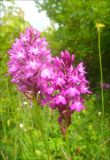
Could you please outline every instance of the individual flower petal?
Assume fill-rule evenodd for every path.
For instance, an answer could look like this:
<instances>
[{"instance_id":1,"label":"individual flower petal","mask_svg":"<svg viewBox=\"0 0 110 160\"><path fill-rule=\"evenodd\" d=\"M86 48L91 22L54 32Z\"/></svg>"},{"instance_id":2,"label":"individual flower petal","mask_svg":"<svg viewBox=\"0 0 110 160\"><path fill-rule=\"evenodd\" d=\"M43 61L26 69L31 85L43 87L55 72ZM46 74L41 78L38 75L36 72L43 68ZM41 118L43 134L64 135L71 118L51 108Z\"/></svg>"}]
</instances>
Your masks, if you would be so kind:
<instances>
[{"instance_id":1,"label":"individual flower petal","mask_svg":"<svg viewBox=\"0 0 110 160\"><path fill-rule=\"evenodd\" d=\"M43 78L51 78L51 71L48 69L44 69L43 71L42 69L41 76Z\"/></svg>"},{"instance_id":2,"label":"individual flower petal","mask_svg":"<svg viewBox=\"0 0 110 160\"><path fill-rule=\"evenodd\" d=\"M76 69L78 71L82 73L87 73L85 71L85 67L83 66L83 62L79 63Z\"/></svg>"},{"instance_id":3,"label":"individual flower petal","mask_svg":"<svg viewBox=\"0 0 110 160\"><path fill-rule=\"evenodd\" d=\"M54 90L54 88L50 87L46 88L47 95L48 94L52 94Z\"/></svg>"},{"instance_id":4,"label":"individual flower petal","mask_svg":"<svg viewBox=\"0 0 110 160\"><path fill-rule=\"evenodd\" d=\"M79 112L84 109L86 108L81 104L83 103L77 101L73 103L70 107L71 110L77 110L75 111Z\"/></svg>"},{"instance_id":5,"label":"individual flower petal","mask_svg":"<svg viewBox=\"0 0 110 160\"><path fill-rule=\"evenodd\" d=\"M78 89L74 87L71 87L66 90L66 94L70 95L71 96L79 95L80 94L80 90L79 92Z\"/></svg>"},{"instance_id":6,"label":"individual flower petal","mask_svg":"<svg viewBox=\"0 0 110 160\"><path fill-rule=\"evenodd\" d=\"M55 98L56 104L61 104L65 105L67 103L65 97L64 97L60 95Z\"/></svg>"}]
</instances>

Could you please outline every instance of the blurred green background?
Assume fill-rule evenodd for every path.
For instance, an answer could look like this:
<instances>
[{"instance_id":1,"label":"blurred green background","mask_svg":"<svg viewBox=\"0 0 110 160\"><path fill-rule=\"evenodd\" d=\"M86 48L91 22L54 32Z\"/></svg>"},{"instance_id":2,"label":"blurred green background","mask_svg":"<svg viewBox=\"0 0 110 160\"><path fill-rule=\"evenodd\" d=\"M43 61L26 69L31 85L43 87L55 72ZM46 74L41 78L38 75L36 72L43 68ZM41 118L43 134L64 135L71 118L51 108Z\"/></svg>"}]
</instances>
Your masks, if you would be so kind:
<instances>
[{"instance_id":1,"label":"blurred green background","mask_svg":"<svg viewBox=\"0 0 110 160\"><path fill-rule=\"evenodd\" d=\"M86 103L87 109L81 113L75 113L73 116L73 122L69 129L69 137L71 157L72 160L110 160L110 92L110 88L104 88L104 105L105 109L104 118L104 124L102 127L102 111L101 106L100 83L100 77L99 62L97 42L97 30L95 27L96 23L100 22L106 26L101 33L101 48L104 82L110 84L110 0L39 0L35 0L35 4L39 11L45 11L51 22L51 26L42 32L42 36L45 36L49 43L49 47L51 48L53 55L59 55L61 50L68 50L72 53L75 53L75 64L83 60L86 67L86 71L88 72L87 77L90 82L91 89L93 93L92 95L86 98ZM15 38L19 37L20 32L22 32L30 25L28 21L25 20L23 11L16 5L14 0L1 1L0 2L0 10L1 14L0 21L0 86L0 98L1 96L0 107L0 160L47 160L49 154L51 160L68 160L64 138L61 134L57 121L58 114L57 111L51 113L51 111L47 108L41 111L41 117L39 117L35 107L31 108L31 105L24 95L22 95L10 81L10 77L7 74L7 69L8 55L7 53L15 39ZM48 149L43 141L42 135L40 132L40 125L42 126L48 146ZM39 118L42 118L42 124L39 124ZM8 5L4 4L8 1ZM47 148L49 153L47 155Z\"/></svg>"}]
</instances>

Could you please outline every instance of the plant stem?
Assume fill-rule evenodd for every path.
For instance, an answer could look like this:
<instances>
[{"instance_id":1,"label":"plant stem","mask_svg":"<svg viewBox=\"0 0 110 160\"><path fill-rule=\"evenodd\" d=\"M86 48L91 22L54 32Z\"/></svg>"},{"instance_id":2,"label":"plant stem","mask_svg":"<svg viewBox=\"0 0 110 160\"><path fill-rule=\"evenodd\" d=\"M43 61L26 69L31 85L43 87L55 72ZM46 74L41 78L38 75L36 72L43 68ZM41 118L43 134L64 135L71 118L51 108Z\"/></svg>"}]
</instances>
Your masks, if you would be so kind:
<instances>
[{"instance_id":1,"label":"plant stem","mask_svg":"<svg viewBox=\"0 0 110 160\"><path fill-rule=\"evenodd\" d=\"M100 70L100 74L101 88L101 96L102 110L102 127L103 129L104 117L104 97L103 84L103 76L102 63L101 50L100 36L100 27L98 30L98 48L99 56Z\"/></svg>"},{"instance_id":2,"label":"plant stem","mask_svg":"<svg viewBox=\"0 0 110 160\"><path fill-rule=\"evenodd\" d=\"M41 107L40 109L41 106L37 105L36 100L34 100L34 105L36 112L38 127L39 128L42 138L43 142L44 140L44 145L46 152L48 156L48 160L51 160L49 152L49 149L47 140L48 138L46 136L43 123L44 121L43 122L43 117L40 111Z\"/></svg>"},{"instance_id":3,"label":"plant stem","mask_svg":"<svg viewBox=\"0 0 110 160\"><path fill-rule=\"evenodd\" d=\"M66 143L66 148L68 156L70 157L70 151L69 142L69 138L68 129L67 127L65 139Z\"/></svg>"}]
</instances>

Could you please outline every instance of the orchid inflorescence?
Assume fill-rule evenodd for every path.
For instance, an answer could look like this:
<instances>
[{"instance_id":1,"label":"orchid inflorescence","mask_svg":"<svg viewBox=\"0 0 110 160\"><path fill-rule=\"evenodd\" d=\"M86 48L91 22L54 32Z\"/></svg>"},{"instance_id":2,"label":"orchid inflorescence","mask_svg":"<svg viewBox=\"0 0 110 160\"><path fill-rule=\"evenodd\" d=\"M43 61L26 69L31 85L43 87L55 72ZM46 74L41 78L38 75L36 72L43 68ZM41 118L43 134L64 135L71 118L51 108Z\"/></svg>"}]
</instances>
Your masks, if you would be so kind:
<instances>
[{"instance_id":1,"label":"orchid inflorescence","mask_svg":"<svg viewBox=\"0 0 110 160\"><path fill-rule=\"evenodd\" d=\"M59 116L58 120L61 128L62 133L64 134L66 133L66 129L71 123L71 116L74 111L80 112L81 110L85 109L84 104L84 99L82 95L91 93L88 88L88 82L85 77L86 72L85 71L85 67L83 66L83 62L79 63L76 67L73 66L74 58L74 53L71 57L69 51L62 51L59 57L53 57L49 48L48 49L48 44L45 38L40 38L40 32L33 28L29 26L26 30L25 34L20 33L20 38L15 40L12 47L9 51L9 57L10 59L8 63L9 72L12 77L12 82L16 84L19 90L24 93L27 97L31 99L33 98L43 106L48 105L52 110L57 109L59 112Z\"/></svg>"}]
</instances>

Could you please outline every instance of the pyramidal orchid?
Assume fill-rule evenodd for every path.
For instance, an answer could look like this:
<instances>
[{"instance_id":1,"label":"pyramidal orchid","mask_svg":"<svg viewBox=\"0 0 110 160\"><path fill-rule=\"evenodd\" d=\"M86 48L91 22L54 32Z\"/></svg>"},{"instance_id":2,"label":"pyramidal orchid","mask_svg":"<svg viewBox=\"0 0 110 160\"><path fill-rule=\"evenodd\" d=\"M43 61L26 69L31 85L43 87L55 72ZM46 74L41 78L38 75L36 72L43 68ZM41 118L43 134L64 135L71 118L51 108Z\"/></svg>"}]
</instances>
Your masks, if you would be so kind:
<instances>
[{"instance_id":1,"label":"pyramidal orchid","mask_svg":"<svg viewBox=\"0 0 110 160\"><path fill-rule=\"evenodd\" d=\"M80 63L75 67L73 66L74 58L74 53L71 57L70 54L68 51L63 51L65 52L61 52L61 54L60 58L58 57L52 59L52 67L51 72L48 68L48 72L49 72L51 76L46 78L47 84L46 83L42 83L41 91L43 95L42 100L42 105L46 105L47 104L53 109L57 109L59 112L59 116L58 120L60 124L61 129L63 134L65 134L66 130L66 129L71 123L71 116L74 111L80 112L81 110L85 109L84 103L84 99L82 96L82 95L91 93L88 88L88 82L85 77L86 72L85 71L85 67L84 67L82 62Z\"/></svg>"},{"instance_id":2,"label":"pyramidal orchid","mask_svg":"<svg viewBox=\"0 0 110 160\"><path fill-rule=\"evenodd\" d=\"M82 95L91 93L88 88L88 82L85 77L86 72L85 71L85 67L83 66L83 62L79 63L76 67L73 66L74 60L74 53L71 57L69 51L62 51L59 57L52 57L50 50L48 48L48 44L45 38L41 38L39 31L29 26L24 34L21 33L19 39L16 39L12 46L12 47L9 51L9 63L8 61L9 72L12 77L12 82L16 84L20 91L21 91L29 98L33 96L38 100L38 94L40 94L39 103L43 106L48 105L52 110L57 109L59 113L58 121L60 125L62 132L65 136L67 127L71 124L71 116L75 111L79 112L85 108L84 103L84 99Z\"/></svg>"},{"instance_id":3,"label":"pyramidal orchid","mask_svg":"<svg viewBox=\"0 0 110 160\"><path fill-rule=\"evenodd\" d=\"M9 59L10 59L8 63L9 71L12 77L12 82L16 84L20 90L25 94L29 93L28 94L32 95L32 94L36 95L39 90L37 83L38 78L40 78L40 73L43 67L43 69L44 69L49 61L50 61L51 57L50 51L47 47L48 44L45 39L40 37L40 32L35 29L31 27L29 27L28 29L27 27L25 34L21 33L19 39L16 39L8 53L9 53Z\"/></svg>"}]
</instances>

